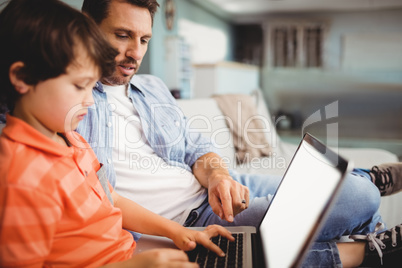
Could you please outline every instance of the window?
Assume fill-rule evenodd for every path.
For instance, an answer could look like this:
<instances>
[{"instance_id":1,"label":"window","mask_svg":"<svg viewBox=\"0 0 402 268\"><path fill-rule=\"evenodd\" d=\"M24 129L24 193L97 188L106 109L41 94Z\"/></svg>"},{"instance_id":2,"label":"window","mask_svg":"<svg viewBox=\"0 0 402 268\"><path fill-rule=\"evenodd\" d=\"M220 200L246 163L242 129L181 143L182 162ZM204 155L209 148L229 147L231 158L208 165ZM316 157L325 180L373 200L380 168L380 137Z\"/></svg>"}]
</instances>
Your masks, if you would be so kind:
<instances>
[{"instance_id":1,"label":"window","mask_svg":"<svg viewBox=\"0 0 402 268\"><path fill-rule=\"evenodd\" d=\"M322 67L322 40L323 40L322 36L323 32L320 26L314 26L312 27L308 27L304 28L304 34L303 32L304 37L305 49L305 66L308 67Z\"/></svg>"},{"instance_id":2,"label":"window","mask_svg":"<svg viewBox=\"0 0 402 268\"><path fill-rule=\"evenodd\" d=\"M272 32L273 36L273 47L274 67L295 67L297 62L297 55L299 44L298 46L297 29L294 27L288 27L281 26L274 28Z\"/></svg>"},{"instance_id":3,"label":"window","mask_svg":"<svg viewBox=\"0 0 402 268\"><path fill-rule=\"evenodd\" d=\"M323 66L323 44L325 29L324 25L320 23L292 22L285 22L281 23L269 23L268 26L268 48L269 46L268 54L270 67L279 67L290 68L294 67L311 68L318 68Z\"/></svg>"}]
</instances>

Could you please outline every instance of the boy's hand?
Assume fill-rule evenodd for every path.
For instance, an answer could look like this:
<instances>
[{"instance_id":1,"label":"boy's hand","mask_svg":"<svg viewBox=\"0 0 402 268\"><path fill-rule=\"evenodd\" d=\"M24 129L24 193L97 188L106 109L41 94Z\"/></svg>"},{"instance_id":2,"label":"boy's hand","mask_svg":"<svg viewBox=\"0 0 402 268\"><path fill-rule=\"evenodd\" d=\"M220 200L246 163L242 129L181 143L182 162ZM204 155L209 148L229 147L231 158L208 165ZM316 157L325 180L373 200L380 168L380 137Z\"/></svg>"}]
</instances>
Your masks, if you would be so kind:
<instances>
[{"instance_id":1,"label":"boy's hand","mask_svg":"<svg viewBox=\"0 0 402 268\"><path fill-rule=\"evenodd\" d=\"M193 250L196 246L196 244L199 244L223 257L225 255L223 251L216 245L211 241L211 238L220 235L227 238L231 241L234 241L234 238L229 231L225 228L221 226L217 225L211 225L206 227L203 231L198 231L192 230L185 228L174 237L172 239L177 247L185 251Z\"/></svg>"},{"instance_id":2,"label":"boy's hand","mask_svg":"<svg viewBox=\"0 0 402 268\"><path fill-rule=\"evenodd\" d=\"M189 262L187 255L183 251L175 249L154 249L142 252L125 261L117 263L113 263L108 265L103 266L103 268L117 268L119 267L124 268L126 267L135 268L195 268L199 266L195 263Z\"/></svg>"}]
</instances>

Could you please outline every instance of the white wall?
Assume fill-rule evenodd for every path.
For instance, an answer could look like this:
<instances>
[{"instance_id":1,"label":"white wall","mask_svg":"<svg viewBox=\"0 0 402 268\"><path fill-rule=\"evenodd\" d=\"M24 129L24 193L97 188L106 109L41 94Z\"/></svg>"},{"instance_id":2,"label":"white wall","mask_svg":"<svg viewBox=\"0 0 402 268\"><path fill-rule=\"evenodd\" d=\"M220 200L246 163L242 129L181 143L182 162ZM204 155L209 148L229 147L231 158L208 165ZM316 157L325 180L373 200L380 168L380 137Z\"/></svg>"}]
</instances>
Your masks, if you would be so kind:
<instances>
[{"instance_id":1,"label":"white wall","mask_svg":"<svg viewBox=\"0 0 402 268\"><path fill-rule=\"evenodd\" d=\"M259 68L256 66L231 62L220 62L216 64L206 64L194 65L194 85L193 98L208 98L215 94L249 94L254 90L259 89L260 75Z\"/></svg>"}]
</instances>

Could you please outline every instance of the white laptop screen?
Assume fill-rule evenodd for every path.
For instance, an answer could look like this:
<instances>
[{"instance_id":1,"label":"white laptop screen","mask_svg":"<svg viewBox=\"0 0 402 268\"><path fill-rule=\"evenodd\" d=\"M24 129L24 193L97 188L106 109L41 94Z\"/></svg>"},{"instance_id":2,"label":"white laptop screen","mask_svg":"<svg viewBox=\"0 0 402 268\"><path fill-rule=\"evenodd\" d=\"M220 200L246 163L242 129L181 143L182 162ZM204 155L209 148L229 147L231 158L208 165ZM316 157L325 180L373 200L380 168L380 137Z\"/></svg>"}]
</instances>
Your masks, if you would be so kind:
<instances>
[{"instance_id":1,"label":"white laptop screen","mask_svg":"<svg viewBox=\"0 0 402 268\"><path fill-rule=\"evenodd\" d=\"M291 267L298 261L300 250L307 247L306 241L311 241L315 229L318 228L318 223L323 216L323 212L328 207L334 192L339 186L342 178L347 168L347 162L341 163L339 168L338 161L344 161L331 151L326 150L325 146L318 144L322 148L316 148L317 144L311 142L311 137L305 137L301 143L278 189L260 226L260 235L265 258L265 262L268 267Z\"/></svg>"}]
</instances>

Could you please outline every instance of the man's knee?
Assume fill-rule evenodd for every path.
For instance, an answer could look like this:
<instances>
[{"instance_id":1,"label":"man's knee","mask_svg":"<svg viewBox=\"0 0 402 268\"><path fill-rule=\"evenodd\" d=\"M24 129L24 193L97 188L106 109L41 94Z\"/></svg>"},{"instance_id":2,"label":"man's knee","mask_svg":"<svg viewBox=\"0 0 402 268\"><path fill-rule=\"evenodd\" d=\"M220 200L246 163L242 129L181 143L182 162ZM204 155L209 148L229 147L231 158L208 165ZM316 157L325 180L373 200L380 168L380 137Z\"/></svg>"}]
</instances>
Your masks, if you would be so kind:
<instances>
[{"instance_id":1,"label":"man's knee","mask_svg":"<svg viewBox=\"0 0 402 268\"><path fill-rule=\"evenodd\" d=\"M378 211L380 205L381 199L380 193L375 185L371 181L366 178L359 176L355 176L351 174L346 178L341 190L338 201L342 203L342 205L355 215L372 215Z\"/></svg>"}]
</instances>

